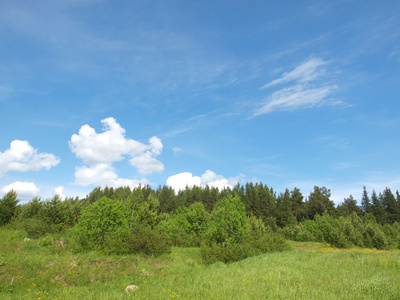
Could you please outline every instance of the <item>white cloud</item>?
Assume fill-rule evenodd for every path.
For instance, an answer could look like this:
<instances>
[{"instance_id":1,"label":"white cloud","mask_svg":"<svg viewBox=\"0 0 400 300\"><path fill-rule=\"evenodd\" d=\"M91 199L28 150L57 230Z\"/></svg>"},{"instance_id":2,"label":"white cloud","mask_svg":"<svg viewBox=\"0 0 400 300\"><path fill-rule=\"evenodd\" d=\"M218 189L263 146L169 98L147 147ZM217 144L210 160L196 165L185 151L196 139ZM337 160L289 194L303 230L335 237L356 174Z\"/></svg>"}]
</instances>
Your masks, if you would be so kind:
<instances>
[{"instance_id":1,"label":"white cloud","mask_svg":"<svg viewBox=\"0 0 400 300\"><path fill-rule=\"evenodd\" d=\"M262 87L263 89L273 87L280 84L284 84L288 83L288 86L280 88L269 96L265 104L254 112L253 117L273 112L274 111L293 111L302 108L308 108L325 104L335 105L342 104L342 102L334 99L328 98L337 87L336 85L329 84L325 82L320 83L326 74L326 70L321 66L323 66L329 63L318 58L312 58L295 68L293 71L285 73L280 77L268 83Z\"/></svg>"},{"instance_id":2,"label":"white cloud","mask_svg":"<svg viewBox=\"0 0 400 300\"><path fill-rule=\"evenodd\" d=\"M177 193L179 190L183 190L188 186L189 188L195 186L193 185L200 186L201 184L201 178L198 176L194 176L190 173L188 172L184 172L169 177L166 182L168 186L171 186Z\"/></svg>"},{"instance_id":3,"label":"white cloud","mask_svg":"<svg viewBox=\"0 0 400 300\"><path fill-rule=\"evenodd\" d=\"M0 176L9 171L16 171L23 172L32 170L33 171L37 171L44 168L44 169L48 170L52 167L60 163L60 159L52 154L48 153L38 153L36 149L31 146L28 141L15 140L10 143L10 148L3 152L4 153L0 152Z\"/></svg>"},{"instance_id":4,"label":"white cloud","mask_svg":"<svg viewBox=\"0 0 400 300\"><path fill-rule=\"evenodd\" d=\"M5 186L0 190L2 194L7 194L10 190L14 190L17 194L19 199L24 200L29 200L38 195L40 191L40 189L32 182L22 182L19 181L15 182Z\"/></svg>"},{"instance_id":5,"label":"white cloud","mask_svg":"<svg viewBox=\"0 0 400 300\"><path fill-rule=\"evenodd\" d=\"M305 86L301 85L295 85L297 86L288 87L277 91L273 93L269 99L268 103L259 109L254 113L254 116L269 113L273 111L281 110L292 111L301 108L307 108L319 105L330 95L335 86L328 86L317 88L309 88Z\"/></svg>"},{"instance_id":6,"label":"white cloud","mask_svg":"<svg viewBox=\"0 0 400 300\"><path fill-rule=\"evenodd\" d=\"M318 68L328 63L318 58L312 58L295 68L293 71L283 74L280 78L276 79L265 85L261 88L266 88L282 83L293 81L297 81L303 83L311 81L319 77L320 76L324 75L325 71Z\"/></svg>"},{"instance_id":7,"label":"white cloud","mask_svg":"<svg viewBox=\"0 0 400 300\"><path fill-rule=\"evenodd\" d=\"M140 184L145 185L149 184L148 180L144 179L139 180L119 178L116 172L115 168L108 164L96 164L98 165L88 166L76 167L75 176L75 184L82 186L96 185L113 187L128 186L133 188L139 186Z\"/></svg>"},{"instance_id":8,"label":"white cloud","mask_svg":"<svg viewBox=\"0 0 400 300\"><path fill-rule=\"evenodd\" d=\"M173 147L173 149L172 149L175 156L178 156L179 154L182 150L181 148L177 147Z\"/></svg>"},{"instance_id":9,"label":"white cloud","mask_svg":"<svg viewBox=\"0 0 400 300\"><path fill-rule=\"evenodd\" d=\"M63 186L59 186L55 188L53 193L55 194L53 195L57 195L63 200L67 197L64 194L64 188Z\"/></svg>"},{"instance_id":10,"label":"white cloud","mask_svg":"<svg viewBox=\"0 0 400 300\"><path fill-rule=\"evenodd\" d=\"M129 161L131 165L137 168L139 174L144 175L150 174L156 172L161 174L164 170L164 165L158 160L155 157L161 154L163 147L161 140L155 136L150 138L147 145L137 141L125 138L125 130L118 124L114 118L106 118L101 121L104 125L102 133L97 133L93 128L88 125L82 126L78 134L71 135L70 148L75 155L82 160L85 165L80 167L76 167L75 176L75 184L85 186L91 185L126 186L136 187L140 184L148 184L147 179L136 180L119 178L115 169L112 165L115 162L124 160L126 155L132 157Z\"/></svg>"},{"instance_id":11,"label":"white cloud","mask_svg":"<svg viewBox=\"0 0 400 300\"><path fill-rule=\"evenodd\" d=\"M104 124L103 133L96 133L94 129L88 125L83 125L79 131L79 134L72 135L70 145L72 152L85 163L90 165L94 164L109 163L120 161L124 159L123 155L129 155L133 156L141 154L152 147L134 140L125 138L125 130L118 124L114 118L107 118L100 121Z\"/></svg>"},{"instance_id":12,"label":"white cloud","mask_svg":"<svg viewBox=\"0 0 400 300\"><path fill-rule=\"evenodd\" d=\"M146 153L142 155L135 157L130 160L130 164L138 169L139 173L145 175L150 174L156 172L161 174L164 170L164 165L159 161L152 157L150 153Z\"/></svg>"},{"instance_id":13,"label":"white cloud","mask_svg":"<svg viewBox=\"0 0 400 300\"><path fill-rule=\"evenodd\" d=\"M232 188L232 187L229 183L228 179L224 178L222 175L218 175L214 172L210 170L206 170L206 172L202 175L201 176L201 185L204 186L208 185L211 187L216 187L220 190L226 188L224 187L228 187Z\"/></svg>"},{"instance_id":14,"label":"white cloud","mask_svg":"<svg viewBox=\"0 0 400 300\"><path fill-rule=\"evenodd\" d=\"M137 168L140 174L145 175L150 174L155 172L158 173L162 173L164 170L164 165L159 161L153 157L158 155L162 153L163 146L160 139L156 137L152 137L149 141L151 149L145 152L141 155L133 157L130 161L131 165Z\"/></svg>"},{"instance_id":15,"label":"white cloud","mask_svg":"<svg viewBox=\"0 0 400 300\"><path fill-rule=\"evenodd\" d=\"M180 190L184 190L187 185L189 188L195 185L200 187L204 187L207 185L211 187L215 187L221 190L228 187L231 188L238 182L240 178L245 177L241 173L240 177L227 179L222 176L217 174L211 170L207 170L201 177L195 176L191 173L187 172L180 173L169 177L166 183L170 186L177 192Z\"/></svg>"}]
</instances>

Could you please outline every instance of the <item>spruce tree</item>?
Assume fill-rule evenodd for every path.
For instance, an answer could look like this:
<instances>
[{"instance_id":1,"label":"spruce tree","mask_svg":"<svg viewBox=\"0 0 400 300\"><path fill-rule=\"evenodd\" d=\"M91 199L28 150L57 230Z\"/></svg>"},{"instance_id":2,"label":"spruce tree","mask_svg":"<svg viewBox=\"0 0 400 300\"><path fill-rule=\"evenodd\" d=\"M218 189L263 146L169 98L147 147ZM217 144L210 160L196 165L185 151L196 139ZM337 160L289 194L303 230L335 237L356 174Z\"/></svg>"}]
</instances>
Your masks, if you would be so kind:
<instances>
[{"instance_id":1,"label":"spruce tree","mask_svg":"<svg viewBox=\"0 0 400 300\"><path fill-rule=\"evenodd\" d=\"M364 214L372 212L371 211L371 200L369 198L367 190L366 192L366 188L364 185L363 189L363 193L362 196L361 205L362 211Z\"/></svg>"}]
</instances>

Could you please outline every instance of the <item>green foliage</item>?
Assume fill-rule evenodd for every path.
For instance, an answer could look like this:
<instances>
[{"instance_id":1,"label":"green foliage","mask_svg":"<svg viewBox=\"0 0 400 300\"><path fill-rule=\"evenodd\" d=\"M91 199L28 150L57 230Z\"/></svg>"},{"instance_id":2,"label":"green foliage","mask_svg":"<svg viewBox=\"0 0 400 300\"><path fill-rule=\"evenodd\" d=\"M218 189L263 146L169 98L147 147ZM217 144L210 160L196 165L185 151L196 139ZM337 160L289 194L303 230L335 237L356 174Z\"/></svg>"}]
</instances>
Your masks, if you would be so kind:
<instances>
[{"instance_id":1,"label":"green foliage","mask_svg":"<svg viewBox=\"0 0 400 300\"><path fill-rule=\"evenodd\" d=\"M250 245L245 243L241 244L222 244L214 242L210 244L201 244L201 256L203 263L207 264L211 264L219 261L226 263L242 260L253 255L253 250Z\"/></svg>"},{"instance_id":2,"label":"green foliage","mask_svg":"<svg viewBox=\"0 0 400 300\"><path fill-rule=\"evenodd\" d=\"M330 190L325 187L322 187L314 186L314 191L309 194L308 200L306 204L307 206L308 214L309 218L313 218L317 215L322 215L326 210L329 214L333 214L335 210L334 203L330 198L331 194Z\"/></svg>"},{"instance_id":3,"label":"green foliage","mask_svg":"<svg viewBox=\"0 0 400 300\"><path fill-rule=\"evenodd\" d=\"M17 198L17 194L14 190L10 190L6 195L5 194L1 200L0 198L0 226L2 226L8 224L14 216L15 214L17 205L19 201Z\"/></svg>"},{"instance_id":4,"label":"green foliage","mask_svg":"<svg viewBox=\"0 0 400 300\"><path fill-rule=\"evenodd\" d=\"M213 212L211 223L205 237L206 238L205 242L210 244L215 243L224 245L237 244L243 243L249 235L249 230L244 205L238 196L229 195L222 199Z\"/></svg>"},{"instance_id":5,"label":"green foliage","mask_svg":"<svg viewBox=\"0 0 400 300\"><path fill-rule=\"evenodd\" d=\"M96 252L80 253L71 250L70 245L64 248L51 245L37 245L38 240L24 242L25 233L2 227L0 231L0 299L137 299L235 299L398 299L400 294L399 260L400 252L364 249L342 249L330 248L323 244L290 242L295 251L277 252L250 258L236 263L226 264L220 262L210 265L201 264L200 249L172 247L172 254L153 258L135 254L111 255ZM129 284L135 284L140 288L128 295L123 291Z\"/></svg>"},{"instance_id":6,"label":"green foliage","mask_svg":"<svg viewBox=\"0 0 400 300\"><path fill-rule=\"evenodd\" d=\"M373 215L367 214L361 219L355 212L345 217L336 218L326 213L321 216L316 216L315 220L308 220L293 227L286 227L280 231L286 238L298 241L324 241L335 247L342 248L354 247L352 246L382 249L397 248L400 240L400 226L397 222L392 225L387 224L383 226L377 223Z\"/></svg>"},{"instance_id":7,"label":"green foliage","mask_svg":"<svg viewBox=\"0 0 400 300\"><path fill-rule=\"evenodd\" d=\"M105 239L105 245L102 250L106 253L121 254L142 253L147 255L156 256L166 253L170 253L171 249L171 244L169 239L166 235L159 232L148 227L141 227L134 229L126 227L121 227L112 232L108 232Z\"/></svg>"},{"instance_id":8,"label":"green foliage","mask_svg":"<svg viewBox=\"0 0 400 300\"><path fill-rule=\"evenodd\" d=\"M151 230L148 228L141 228L136 231L130 235L129 242L129 247L130 253L143 253L147 255L156 256L166 253L171 253L171 242L165 234L160 233L156 230Z\"/></svg>"},{"instance_id":9,"label":"green foliage","mask_svg":"<svg viewBox=\"0 0 400 300\"><path fill-rule=\"evenodd\" d=\"M204 233L208 227L210 216L205 210L204 205L199 202L193 203L189 208L180 206L173 216L166 219L160 222L157 227L159 231L168 235L175 246L199 246L203 238Z\"/></svg>"},{"instance_id":10,"label":"green foliage","mask_svg":"<svg viewBox=\"0 0 400 300\"><path fill-rule=\"evenodd\" d=\"M148 199L140 204L134 223L141 226L146 227L155 228L157 225L159 220L158 217L159 202L157 198L152 195L149 195Z\"/></svg>"},{"instance_id":11,"label":"green foliage","mask_svg":"<svg viewBox=\"0 0 400 300\"><path fill-rule=\"evenodd\" d=\"M201 246L201 256L204 263L209 264L217 261L228 262L232 262L271 251L280 251L288 248L285 240L280 235L274 234L271 228L266 226L260 218L253 217L247 218L245 213L245 209L243 204L237 196L228 195L219 203L213 213L209 229Z\"/></svg>"},{"instance_id":12,"label":"green foliage","mask_svg":"<svg viewBox=\"0 0 400 300\"><path fill-rule=\"evenodd\" d=\"M106 197L103 197L84 209L74 230L77 236L79 242L84 248L91 249L96 249L100 250L106 246L106 235L122 227L128 227L127 219L120 202L115 200L112 200Z\"/></svg>"},{"instance_id":13,"label":"green foliage","mask_svg":"<svg viewBox=\"0 0 400 300\"><path fill-rule=\"evenodd\" d=\"M48 229L47 225L43 220L38 217L34 217L32 218L28 218L23 220L22 224L24 229L27 233L29 238L38 238L45 235L48 231L47 229Z\"/></svg>"}]
</instances>

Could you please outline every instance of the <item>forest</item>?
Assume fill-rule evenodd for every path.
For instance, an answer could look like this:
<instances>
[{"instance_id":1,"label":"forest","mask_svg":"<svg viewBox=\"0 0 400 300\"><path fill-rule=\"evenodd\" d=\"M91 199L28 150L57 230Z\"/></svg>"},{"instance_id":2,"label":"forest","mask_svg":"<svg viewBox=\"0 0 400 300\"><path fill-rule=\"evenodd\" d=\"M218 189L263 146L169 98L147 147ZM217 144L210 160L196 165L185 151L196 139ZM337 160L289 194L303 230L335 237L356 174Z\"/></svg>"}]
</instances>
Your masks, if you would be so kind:
<instances>
[{"instance_id":1,"label":"forest","mask_svg":"<svg viewBox=\"0 0 400 300\"><path fill-rule=\"evenodd\" d=\"M109 187L101 188L97 187L84 198L67 198L63 200L57 195L50 199L43 200L37 196L26 204L19 204L18 195L13 190L3 196L0 202L0 225L25 231L28 239L40 239L42 245L61 243L77 252L97 251L108 254L118 254L141 253L153 257L171 251L171 246L188 247L200 247L202 260L206 265L219 261L227 263L268 252L288 249L287 240L303 242L325 242L333 247L342 248L356 247L382 249L395 249L400 247L400 196L397 190L395 194L388 188L378 194L374 190L370 195L364 186L360 204L351 195L336 207L330 198L331 192L325 187L315 186L313 191L305 198L297 187L278 194L273 188L263 184L251 182L222 190L207 186L203 188L195 186L176 192L171 187L163 186L153 189L149 186L142 186L132 189L128 187L113 188Z\"/></svg>"}]
</instances>

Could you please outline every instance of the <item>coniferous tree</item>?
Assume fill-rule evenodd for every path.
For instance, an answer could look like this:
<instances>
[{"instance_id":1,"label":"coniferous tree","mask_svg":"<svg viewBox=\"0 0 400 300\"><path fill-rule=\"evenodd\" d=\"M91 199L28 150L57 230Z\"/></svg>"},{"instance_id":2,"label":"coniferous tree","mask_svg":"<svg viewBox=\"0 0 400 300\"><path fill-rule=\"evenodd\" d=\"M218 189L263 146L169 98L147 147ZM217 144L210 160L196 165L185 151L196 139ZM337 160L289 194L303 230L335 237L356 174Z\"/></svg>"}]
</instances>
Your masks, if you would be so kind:
<instances>
[{"instance_id":1,"label":"coniferous tree","mask_svg":"<svg viewBox=\"0 0 400 300\"><path fill-rule=\"evenodd\" d=\"M382 224L386 223L386 218L385 209L382 203L378 197L375 191L375 190L372 191L371 200L372 204L371 209L371 211L375 218L378 223Z\"/></svg>"},{"instance_id":2,"label":"coniferous tree","mask_svg":"<svg viewBox=\"0 0 400 300\"><path fill-rule=\"evenodd\" d=\"M302 194L299 189L295 187L291 192L292 206L292 213L295 217L297 222L298 222L304 218L305 212L305 205L303 201L304 198Z\"/></svg>"},{"instance_id":3,"label":"coniferous tree","mask_svg":"<svg viewBox=\"0 0 400 300\"><path fill-rule=\"evenodd\" d=\"M330 190L325 187L322 187L314 186L314 191L310 193L310 194L308 198L307 205L308 214L309 218L314 218L316 214L317 215L322 215L325 210L329 213L327 214L332 214L335 212L335 208L334 203L330 198L331 194Z\"/></svg>"},{"instance_id":4,"label":"coniferous tree","mask_svg":"<svg viewBox=\"0 0 400 300\"><path fill-rule=\"evenodd\" d=\"M9 223L14 215L15 214L17 205L19 201L17 198L17 194L14 190L10 190L7 194L3 196L3 197L0 201L0 226Z\"/></svg>"},{"instance_id":5,"label":"coniferous tree","mask_svg":"<svg viewBox=\"0 0 400 300\"><path fill-rule=\"evenodd\" d=\"M172 187L169 187L165 185L162 188L160 185L156 192L156 195L159 200L160 204L160 212L170 213L175 211L178 207L178 200Z\"/></svg>"},{"instance_id":6,"label":"coniferous tree","mask_svg":"<svg viewBox=\"0 0 400 300\"><path fill-rule=\"evenodd\" d=\"M352 214L353 212L358 214L360 213L360 209L358 205L357 207L357 200L354 199L352 195L351 195L347 198L345 198L343 203L345 207L347 207L349 214Z\"/></svg>"},{"instance_id":7,"label":"coniferous tree","mask_svg":"<svg viewBox=\"0 0 400 300\"><path fill-rule=\"evenodd\" d=\"M258 194L259 198L262 208L261 217L265 224L272 225L271 222L274 223L276 218L276 201L273 194L271 193L272 189L268 189L267 185L260 184L259 186L258 184Z\"/></svg>"},{"instance_id":8,"label":"coniferous tree","mask_svg":"<svg viewBox=\"0 0 400 300\"><path fill-rule=\"evenodd\" d=\"M393 194L389 188L386 188L383 193L381 199L382 199L382 203L386 213L388 222L391 223L395 222L395 221L399 222L400 220L400 213L397 202Z\"/></svg>"},{"instance_id":9,"label":"coniferous tree","mask_svg":"<svg viewBox=\"0 0 400 300\"><path fill-rule=\"evenodd\" d=\"M367 190L366 192L366 188L364 185L363 189L363 193L362 196L361 205L362 211L364 214L372 212L371 211L371 200L369 198Z\"/></svg>"},{"instance_id":10,"label":"coniferous tree","mask_svg":"<svg viewBox=\"0 0 400 300\"><path fill-rule=\"evenodd\" d=\"M91 191L87 197L89 203L93 203L102 197L103 197L104 194L100 187L96 187Z\"/></svg>"},{"instance_id":11,"label":"coniferous tree","mask_svg":"<svg viewBox=\"0 0 400 300\"><path fill-rule=\"evenodd\" d=\"M291 215L292 215L292 203L289 190L287 189L286 188L285 192L280 194L277 199L276 211L277 225L281 227L283 227L287 225Z\"/></svg>"}]
</instances>

